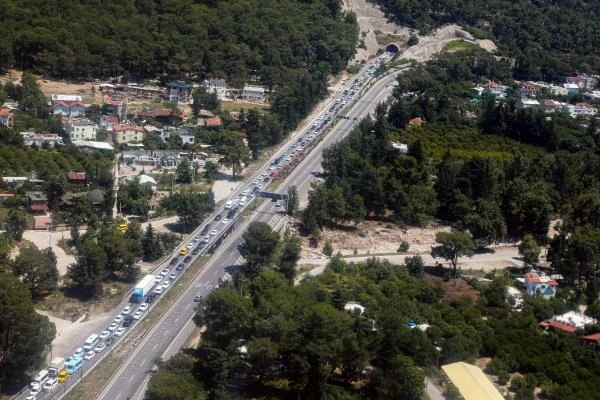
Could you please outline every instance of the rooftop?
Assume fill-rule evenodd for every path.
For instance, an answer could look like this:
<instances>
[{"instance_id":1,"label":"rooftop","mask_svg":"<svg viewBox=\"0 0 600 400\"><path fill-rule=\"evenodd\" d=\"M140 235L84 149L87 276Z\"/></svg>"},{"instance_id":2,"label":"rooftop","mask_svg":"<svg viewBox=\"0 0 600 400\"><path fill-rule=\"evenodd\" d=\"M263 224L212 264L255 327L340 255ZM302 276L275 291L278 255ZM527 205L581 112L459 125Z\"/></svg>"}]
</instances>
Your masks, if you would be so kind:
<instances>
[{"instance_id":1,"label":"rooftop","mask_svg":"<svg viewBox=\"0 0 600 400\"><path fill-rule=\"evenodd\" d=\"M113 130L118 132L119 131L133 130L135 131L144 132L144 130L142 127L135 125L124 125L117 124L113 125Z\"/></svg>"},{"instance_id":2,"label":"rooftop","mask_svg":"<svg viewBox=\"0 0 600 400\"><path fill-rule=\"evenodd\" d=\"M457 388L464 399L465 400L504 400L504 398L483 372L476 366L463 362L457 362L452 364L443 365L442 369Z\"/></svg>"},{"instance_id":3,"label":"rooftop","mask_svg":"<svg viewBox=\"0 0 600 400\"><path fill-rule=\"evenodd\" d=\"M553 279L549 276L535 272L531 272L527 273L524 275L525 279L528 283L546 283L552 286L558 286L558 283Z\"/></svg>"},{"instance_id":4,"label":"rooftop","mask_svg":"<svg viewBox=\"0 0 600 400\"><path fill-rule=\"evenodd\" d=\"M72 144L77 147L88 147L101 150L114 150L113 146L112 146L108 143L104 142L90 141L78 140L74 140L76 141L72 141Z\"/></svg>"}]
</instances>

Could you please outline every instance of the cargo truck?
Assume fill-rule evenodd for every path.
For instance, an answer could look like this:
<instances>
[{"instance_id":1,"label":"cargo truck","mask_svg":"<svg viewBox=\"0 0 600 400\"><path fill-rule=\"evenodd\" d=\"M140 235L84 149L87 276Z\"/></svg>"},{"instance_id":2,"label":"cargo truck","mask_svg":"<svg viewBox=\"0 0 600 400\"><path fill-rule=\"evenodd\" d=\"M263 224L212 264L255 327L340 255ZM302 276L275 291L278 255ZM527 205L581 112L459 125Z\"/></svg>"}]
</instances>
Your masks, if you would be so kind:
<instances>
[{"instance_id":1,"label":"cargo truck","mask_svg":"<svg viewBox=\"0 0 600 400\"><path fill-rule=\"evenodd\" d=\"M48 370L48 374L50 378L57 378L59 374L65 367L65 359L61 357L56 357L50 362Z\"/></svg>"},{"instance_id":2,"label":"cargo truck","mask_svg":"<svg viewBox=\"0 0 600 400\"><path fill-rule=\"evenodd\" d=\"M145 296L148 295L155 284L155 275L146 275L134 288L131 297L131 302L135 303L139 303L143 302Z\"/></svg>"}]
</instances>

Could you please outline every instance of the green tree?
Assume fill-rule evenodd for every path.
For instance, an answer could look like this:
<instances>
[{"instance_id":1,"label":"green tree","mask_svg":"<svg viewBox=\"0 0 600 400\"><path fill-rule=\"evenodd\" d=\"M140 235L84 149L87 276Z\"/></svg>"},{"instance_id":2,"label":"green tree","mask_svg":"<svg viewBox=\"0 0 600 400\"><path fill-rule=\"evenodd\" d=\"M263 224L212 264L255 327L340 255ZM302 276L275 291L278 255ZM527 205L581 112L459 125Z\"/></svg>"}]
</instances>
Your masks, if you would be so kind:
<instances>
[{"instance_id":1,"label":"green tree","mask_svg":"<svg viewBox=\"0 0 600 400\"><path fill-rule=\"evenodd\" d=\"M322 251L325 256L330 257L333 255L333 247L331 241L327 240L324 245Z\"/></svg>"},{"instance_id":2,"label":"green tree","mask_svg":"<svg viewBox=\"0 0 600 400\"><path fill-rule=\"evenodd\" d=\"M535 239L532 235L526 234L523 238L521 242L518 247L519 253L523 258L524 263L526 268L535 266L538 261L540 252L540 248Z\"/></svg>"},{"instance_id":3,"label":"green tree","mask_svg":"<svg viewBox=\"0 0 600 400\"><path fill-rule=\"evenodd\" d=\"M212 112L218 111L220 107L220 102L216 93L212 92L208 92L205 87L201 86L194 90L192 94L192 111L195 116L199 115L201 109L206 109Z\"/></svg>"},{"instance_id":4,"label":"green tree","mask_svg":"<svg viewBox=\"0 0 600 400\"><path fill-rule=\"evenodd\" d=\"M13 274L21 280L30 291L34 301L37 301L51 293L56 289L59 275L56 266L57 262L56 257L51 248L48 248L41 251L33 247L26 247L21 249L20 253L12 263L12 268Z\"/></svg>"},{"instance_id":5,"label":"green tree","mask_svg":"<svg viewBox=\"0 0 600 400\"><path fill-rule=\"evenodd\" d=\"M175 193L161 200L161 206L169 210L175 211L178 217L178 222L180 229L185 232L190 232L198 226L214 209L215 204L214 199L214 195L212 191L202 193L190 191Z\"/></svg>"},{"instance_id":6,"label":"green tree","mask_svg":"<svg viewBox=\"0 0 600 400\"><path fill-rule=\"evenodd\" d=\"M192 171L188 157L183 157L180 163L177 167L176 173L177 177L176 179L178 183L187 184L192 183L193 179L192 175Z\"/></svg>"},{"instance_id":7,"label":"green tree","mask_svg":"<svg viewBox=\"0 0 600 400\"><path fill-rule=\"evenodd\" d=\"M29 216L25 211L21 210L16 210L12 209L7 215L5 224L7 232L13 240L18 241L22 240L22 236L27 227L29 223Z\"/></svg>"},{"instance_id":8,"label":"green tree","mask_svg":"<svg viewBox=\"0 0 600 400\"><path fill-rule=\"evenodd\" d=\"M457 268L458 264L458 258L464 256L471 257L473 254L474 244L470 233L457 231L455 232L438 232L436 235L436 242L440 244L439 246L432 247L431 253L432 257L441 257L451 262L453 276L456 278L458 274Z\"/></svg>"},{"instance_id":9,"label":"green tree","mask_svg":"<svg viewBox=\"0 0 600 400\"><path fill-rule=\"evenodd\" d=\"M13 241L11 237L5 232L0 234L0 272L7 272L10 259L9 261L9 256L13 245Z\"/></svg>"},{"instance_id":10,"label":"green tree","mask_svg":"<svg viewBox=\"0 0 600 400\"><path fill-rule=\"evenodd\" d=\"M147 219L149 208L149 203L153 193L152 188L146 184L141 184L137 178L119 185L118 198L120 211L132 215L136 215L143 219Z\"/></svg>"},{"instance_id":11,"label":"green tree","mask_svg":"<svg viewBox=\"0 0 600 400\"><path fill-rule=\"evenodd\" d=\"M154 261L158 259L163 255L164 251L161 243L158 237L154 233L152 225L148 224L142 241L143 259L145 261Z\"/></svg>"},{"instance_id":12,"label":"green tree","mask_svg":"<svg viewBox=\"0 0 600 400\"><path fill-rule=\"evenodd\" d=\"M291 216L295 215L298 209L299 205L299 201L297 189L295 185L293 185L288 188L288 195L287 208L286 213Z\"/></svg>"},{"instance_id":13,"label":"green tree","mask_svg":"<svg viewBox=\"0 0 600 400\"><path fill-rule=\"evenodd\" d=\"M222 164L232 169L232 174L234 178L241 173L245 164L249 162L250 158L248 147L243 143L243 136L240 132L234 131L226 131L221 133L221 145L219 151L223 156L219 161Z\"/></svg>"},{"instance_id":14,"label":"green tree","mask_svg":"<svg viewBox=\"0 0 600 400\"><path fill-rule=\"evenodd\" d=\"M90 298L99 297L102 293L102 281L105 275L105 271L107 264L107 257L103 250L93 241L88 239L82 243L77 247L77 251L76 262L68 267L67 276L71 282L71 288L75 295L84 298Z\"/></svg>"},{"instance_id":15,"label":"green tree","mask_svg":"<svg viewBox=\"0 0 600 400\"><path fill-rule=\"evenodd\" d=\"M6 273L0 273L0 328L0 377L0 385L6 387L24 379L25 372L42 363L44 352L51 343L56 333L54 324L49 321L47 317L38 314L35 310L27 287L15 277Z\"/></svg>"},{"instance_id":16,"label":"green tree","mask_svg":"<svg viewBox=\"0 0 600 400\"><path fill-rule=\"evenodd\" d=\"M476 204L474 211L466 215L464 223L466 227L472 235L476 246L483 246L501 241L506 236L507 228L500 208L496 202L485 200L487 199L479 199Z\"/></svg>"},{"instance_id":17,"label":"green tree","mask_svg":"<svg viewBox=\"0 0 600 400\"><path fill-rule=\"evenodd\" d=\"M424 274L424 263L422 257L419 255L409 257L405 257L404 262L406 266L409 273L413 276L418 277L422 277Z\"/></svg>"},{"instance_id":18,"label":"green tree","mask_svg":"<svg viewBox=\"0 0 600 400\"><path fill-rule=\"evenodd\" d=\"M277 269L285 276L292 285L295 275L295 268L297 263L300 258L301 248L302 250L300 237L294 235L285 242L279 258Z\"/></svg>"},{"instance_id":19,"label":"green tree","mask_svg":"<svg viewBox=\"0 0 600 400\"><path fill-rule=\"evenodd\" d=\"M268 224L261 222L254 222L249 225L248 229L243 235L244 240L239 249L240 253L246 260L244 267L245 274L251 279L257 276L262 271L273 263L275 254L279 241L279 234L273 231Z\"/></svg>"},{"instance_id":20,"label":"green tree","mask_svg":"<svg viewBox=\"0 0 600 400\"><path fill-rule=\"evenodd\" d=\"M210 183L214 182L216 179L218 175L218 164L215 163L211 161L206 161L205 165L205 169L204 178Z\"/></svg>"}]
</instances>

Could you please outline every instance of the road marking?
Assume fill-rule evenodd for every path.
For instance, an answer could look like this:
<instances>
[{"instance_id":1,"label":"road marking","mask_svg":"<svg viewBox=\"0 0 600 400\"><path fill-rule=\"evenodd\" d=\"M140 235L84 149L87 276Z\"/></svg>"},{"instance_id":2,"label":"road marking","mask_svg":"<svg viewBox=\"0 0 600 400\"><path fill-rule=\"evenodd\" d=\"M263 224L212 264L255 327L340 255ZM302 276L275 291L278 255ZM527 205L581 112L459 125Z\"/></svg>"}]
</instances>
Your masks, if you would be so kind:
<instances>
[{"instance_id":1,"label":"road marking","mask_svg":"<svg viewBox=\"0 0 600 400\"><path fill-rule=\"evenodd\" d=\"M142 365L146 363L147 359L146 357L142 362L141 365L142 363Z\"/></svg>"},{"instance_id":2,"label":"road marking","mask_svg":"<svg viewBox=\"0 0 600 400\"><path fill-rule=\"evenodd\" d=\"M167 330L166 329L163 335L164 336L165 336L170 332Z\"/></svg>"},{"instance_id":3,"label":"road marking","mask_svg":"<svg viewBox=\"0 0 600 400\"><path fill-rule=\"evenodd\" d=\"M115 399L116 400L118 400L122 394L123 393L119 392Z\"/></svg>"},{"instance_id":4,"label":"road marking","mask_svg":"<svg viewBox=\"0 0 600 400\"><path fill-rule=\"evenodd\" d=\"M130 382L134 379L135 375L132 375L128 381L128 383L132 383Z\"/></svg>"},{"instance_id":5,"label":"road marking","mask_svg":"<svg viewBox=\"0 0 600 400\"><path fill-rule=\"evenodd\" d=\"M192 304L188 303L185 308L186 311L191 305Z\"/></svg>"},{"instance_id":6,"label":"road marking","mask_svg":"<svg viewBox=\"0 0 600 400\"><path fill-rule=\"evenodd\" d=\"M157 346L158 348L158 343L153 347L153 351L156 350Z\"/></svg>"}]
</instances>

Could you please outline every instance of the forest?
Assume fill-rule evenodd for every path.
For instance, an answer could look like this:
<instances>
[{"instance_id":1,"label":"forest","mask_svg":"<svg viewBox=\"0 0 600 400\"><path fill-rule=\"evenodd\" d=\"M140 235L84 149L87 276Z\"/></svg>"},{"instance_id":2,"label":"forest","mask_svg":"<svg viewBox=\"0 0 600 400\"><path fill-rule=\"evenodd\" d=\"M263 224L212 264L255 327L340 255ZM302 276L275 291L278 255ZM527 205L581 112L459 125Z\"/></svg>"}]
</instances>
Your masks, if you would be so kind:
<instances>
[{"instance_id":1,"label":"forest","mask_svg":"<svg viewBox=\"0 0 600 400\"><path fill-rule=\"evenodd\" d=\"M378 0L376 1L389 16L401 24L417 29L424 33L445 24L457 23L465 27L477 38L489 38L495 41L499 48L500 55L515 61L514 75L517 79L528 80L560 81L577 71L581 73L594 73L600 69L600 32L597 28L600 24L600 3L577 0L555 1L538 1L528 0L522 1L494 0L483 2L475 0L458 1L448 0Z\"/></svg>"},{"instance_id":2,"label":"forest","mask_svg":"<svg viewBox=\"0 0 600 400\"><path fill-rule=\"evenodd\" d=\"M524 375L511 380L510 389L518 400L533 399L533 387L540 387L544 396L550 400L598 397L600 361L595 351L582 346L577 336L556 332L545 333L537 327L537 320L573 307L576 300L565 291L552 301L528 297L521 312L515 313L506 297L505 287L511 277L500 274L487 284L472 283L477 290L476 297L451 297L440 280L426 276L420 271L373 258L359 263L347 263L339 255L332 258L323 274L293 285L287 272L290 263L295 264L299 255L294 236L280 236L265 224L253 223L245 234L241 250L246 260L231 282L214 291L196 307L195 324L207 327L198 346L191 348L162 363L149 384L146 400L191 399L385 399L422 399L425 374L440 377L437 366L458 361L490 357L486 372L498 376L501 384L506 384L510 373L519 372ZM428 324L423 330L410 328L409 323ZM364 308L344 309L348 303L356 303ZM448 399L457 399L457 393L450 389Z\"/></svg>"},{"instance_id":3,"label":"forest","mask_svg":"<svg viewBox=\"0 0 600 400\"><path fill-rule=\"evenodd\" d=\"M359 30L354 15L342 13L339 1L332 0L275 0L201 1L183 0L71 1L67 3L57 1L31 0L24 1L2 0L0 4L0 36L4 39L0 45L0 69L14 67L54 77L76 79L92 77L106 79L122 76L135 81L151 78L201 80L212 77L225 78L229 87L240 88L246 83L257 82L274 91L273 110L288 127L295 125L327 90L327 78L343 69L354 52Z\"/></svg>"}]
</instances>

